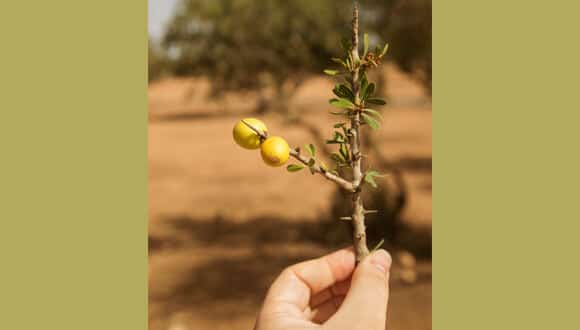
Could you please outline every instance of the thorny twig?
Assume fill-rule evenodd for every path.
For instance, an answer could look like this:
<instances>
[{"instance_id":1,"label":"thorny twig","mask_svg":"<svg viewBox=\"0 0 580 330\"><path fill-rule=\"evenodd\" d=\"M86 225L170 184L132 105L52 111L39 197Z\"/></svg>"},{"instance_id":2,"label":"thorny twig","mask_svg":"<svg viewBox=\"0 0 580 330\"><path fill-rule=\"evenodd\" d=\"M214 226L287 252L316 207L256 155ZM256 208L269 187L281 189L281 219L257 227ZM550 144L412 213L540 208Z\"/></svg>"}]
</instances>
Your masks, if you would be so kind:
<instances>
[{"instance_id":1,"label":"thorny twig","mask_svg":"<svg viewBox=\"0 0 580 330\"><path fill-rule=\"evenodd\" d=\"M350 118L349 136L350 152L350 156L353 180L350 182L328 171L317 164L313 158L302 156L298 148L290 150L290 155L297 160L311 169L313 173L318 173L322 175L327 179L334 182L345 190L352 193L352 216L348 217L343 217L340 219L351 221L353 228L353 243L356 254L356 263L361 262L364 258L370 254L366 241L365 214L375 212L364 209L361 192L363 178L360 147L361 143L360 138L361 114L362 106L360 91L361 87L361 73L359 49L359 10L358 1L354 0L354 5L352 27L352 47L350 56L354 62L358 64L353 67L349 78L354 96L354 108ZM242 119L243 123L255 132L259 136L261 141L266 140L268 135Z\"/></svg>"},{"instance_id":2,"label":"thorny twig","mask_svg":"<svg viewBox=\"0 0 580 330\"><path fill-rule=\"evenodd\" d=\"M353 238L353 243L355 250L357 263L361 261L370 253L366 242L365 213L360 189L362 180L360 144L360 111L355 111L351 119L350 134L351 132L350 144L353 175L353 183L357 188L352 197L353 212L352 214ZM358 36L359 28L359 11L358 2L355 0L354 5L352 27L352 57L354 61L360 61ZM360 69L357 65L352 72L350 77L355 99L355 106L360 107Z\"/></svg>"}]
</instances>

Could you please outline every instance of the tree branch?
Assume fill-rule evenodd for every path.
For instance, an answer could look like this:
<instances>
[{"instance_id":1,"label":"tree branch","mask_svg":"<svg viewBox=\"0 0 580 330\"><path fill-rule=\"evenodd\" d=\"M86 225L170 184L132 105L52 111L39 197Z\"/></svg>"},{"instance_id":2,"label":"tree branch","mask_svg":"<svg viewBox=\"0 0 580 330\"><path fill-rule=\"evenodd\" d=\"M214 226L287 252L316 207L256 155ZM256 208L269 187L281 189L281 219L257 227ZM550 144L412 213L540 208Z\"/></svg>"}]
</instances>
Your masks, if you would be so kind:
<instances>
[{"instance_id":1,"label":"tree branch","mask_svg":"<svg viewBox=\"0 0 580 330\"><path fill-rule=\"evenodd\" d=\"M313 171L322 175L327 179L336 183L340 187L345 190L349 192L355 192L356 188L352 183L326 170L315 164L311 166L309 166L310 158L301 155L298 150L294 149L290 149L290 155L303 164L312 168Z\"/></svg>"},{"instance_id":2,"label":"tree branch","mask_svg":"<svg viewBox=\"0 0 580 330\"><path fill-rule=\"evenodd\" d=\"M353 243L355 250L357 263L361 261L370 254L366 241L366 230L364 221L365 217L364 212L365 212L361 196L361 189L362 175L361 164L360 141L360 108L361 104L360 95L360 65L357 64L351 74L351 84L355 98L354 102L357 109L354 109L354 115L351 116L350 131L351 135L349 139L350 143L351 155L353 174L353 184L356 188L352 198L353 211L352 215L353 237ZM351 52L353 60L356 64L360 62L358 37L359 27L359 10L358 1L354 1L354 5L352 27L353 36L352 37L352 48Z\"/></svg>"}]
</instances>

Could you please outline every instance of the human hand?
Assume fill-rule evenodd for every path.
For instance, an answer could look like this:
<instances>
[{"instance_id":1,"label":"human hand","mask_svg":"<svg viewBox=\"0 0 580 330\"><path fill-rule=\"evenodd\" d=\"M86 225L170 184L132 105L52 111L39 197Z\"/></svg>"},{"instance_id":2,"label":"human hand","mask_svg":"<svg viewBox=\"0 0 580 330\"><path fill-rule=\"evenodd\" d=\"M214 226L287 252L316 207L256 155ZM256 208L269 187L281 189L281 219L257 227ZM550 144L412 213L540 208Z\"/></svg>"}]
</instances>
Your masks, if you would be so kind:
<instances>
[{"instance_id":1,"label":"human hand","mask_svg":"<svg viewBox=\"0 0 580 330\"><path fill-rule=\"evenodd\" d=\"M344 329L385 330L386 315L389 292L388 285L391 257L385 250L378 250L366 258L355 268L355 257L352 249L343 249L326 256L293 265L283 271L270 287L255 325L255 330L297 330L314 329L335 330Z\"/></svg>"}]
</instances>

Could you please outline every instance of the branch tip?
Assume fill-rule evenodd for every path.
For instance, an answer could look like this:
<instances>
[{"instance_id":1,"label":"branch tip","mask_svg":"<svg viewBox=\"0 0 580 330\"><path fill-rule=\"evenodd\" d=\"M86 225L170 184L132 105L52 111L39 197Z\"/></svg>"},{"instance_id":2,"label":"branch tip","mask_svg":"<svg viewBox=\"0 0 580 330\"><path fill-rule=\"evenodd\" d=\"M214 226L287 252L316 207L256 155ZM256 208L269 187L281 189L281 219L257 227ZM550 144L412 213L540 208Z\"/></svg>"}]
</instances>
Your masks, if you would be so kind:
<instances>
[{"instance_id":1,"label":"branch tip","mask_svg":"<svg viewBox=\"0 0 580 330\"><path fill-rule=\"evenodd\" d=\"M261 140L265 140L267 137L267 132L263 132L259 129L257 128L253 125L244 120L242 120L240 121L252 130L259 136Z\"/></svg>"}]
</instances>

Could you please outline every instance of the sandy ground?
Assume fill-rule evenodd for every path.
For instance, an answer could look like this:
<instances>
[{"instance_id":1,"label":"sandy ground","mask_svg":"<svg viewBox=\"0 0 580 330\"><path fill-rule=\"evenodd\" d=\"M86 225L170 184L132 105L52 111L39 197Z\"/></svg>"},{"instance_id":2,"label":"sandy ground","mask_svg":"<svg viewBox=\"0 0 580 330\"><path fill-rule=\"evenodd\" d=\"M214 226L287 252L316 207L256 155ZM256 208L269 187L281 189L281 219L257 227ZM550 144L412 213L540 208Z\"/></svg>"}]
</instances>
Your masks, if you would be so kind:
<instances>
[{"instance_id":1,"label":"sandy ground","mask_svg":"<svg viewBox=\"0 0 580 330\"><path fill-rule=\"evenodd\" d=\"M150 119L149 133L149 328L154 330L169 329L251 329L262 298L269 284L281 269L292 263L324 254L347 242L339 240L325 241L326 229L319 224L328 217L335 192L334 186L319 176L312 176L305 171L291 174L284 170L266 167L262 162L258 151L247 151L236 146L231 139L232 125L255 106L255 95L251 93L233 93L215 101L211 101L208 82L198 79L174 79L154 83L149 90ZM387 87L390 103L389 110L384 113L384 128L373 136L381 155L400 169L409 195L401 216L406 227L431 232L431 103L417 84L390 66ZM402 280L405 274L399 264L395 264L389 315L389 329L431 329L431 263L429 258L420 258L415 268L416 280L411 284ZM306 82L291 101L295 113L325 136L330 136L333 118L327 114L331 85L329 80L317 78ZM315 142L312 131L277 114L270 114L260 117L268 126L271 134L283 136L294 146ZM367 161L372 167L380 163L372 158ZM388 186L393 184L388 176L383 183Z\"/></svg>"}]
</instances>

